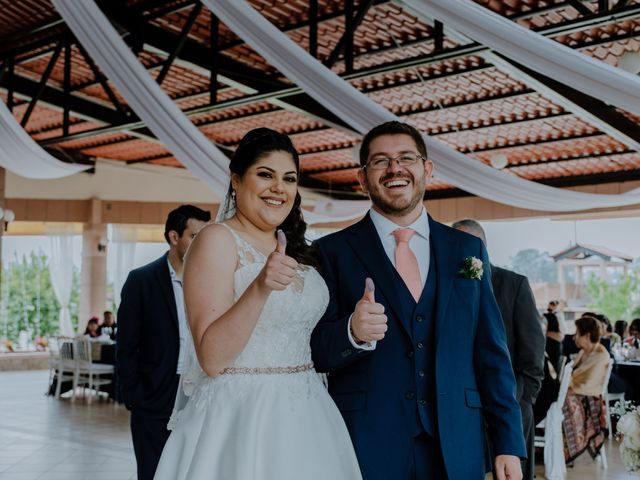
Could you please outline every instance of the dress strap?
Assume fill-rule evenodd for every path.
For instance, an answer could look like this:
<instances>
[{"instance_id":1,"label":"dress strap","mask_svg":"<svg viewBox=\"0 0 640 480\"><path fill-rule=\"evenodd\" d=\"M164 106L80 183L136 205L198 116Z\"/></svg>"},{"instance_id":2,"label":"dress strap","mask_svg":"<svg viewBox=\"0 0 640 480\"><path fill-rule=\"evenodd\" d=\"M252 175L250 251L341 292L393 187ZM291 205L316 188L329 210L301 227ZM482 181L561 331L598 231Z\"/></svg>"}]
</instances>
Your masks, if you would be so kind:
<instances>
[{"instance_id":1,"label":"dress strap","mask_svg":"<svg viewBox=\"0 0 640 480\"><path fill-rule=\"evenodd\" d=\"M230 226L224 223L217 223L226 228L232 235L235 241L239 258L239 262L242 267L253 263L264 261L264 255L253 247L249 242L244 239Z\"/></svg>"}]
</instances>

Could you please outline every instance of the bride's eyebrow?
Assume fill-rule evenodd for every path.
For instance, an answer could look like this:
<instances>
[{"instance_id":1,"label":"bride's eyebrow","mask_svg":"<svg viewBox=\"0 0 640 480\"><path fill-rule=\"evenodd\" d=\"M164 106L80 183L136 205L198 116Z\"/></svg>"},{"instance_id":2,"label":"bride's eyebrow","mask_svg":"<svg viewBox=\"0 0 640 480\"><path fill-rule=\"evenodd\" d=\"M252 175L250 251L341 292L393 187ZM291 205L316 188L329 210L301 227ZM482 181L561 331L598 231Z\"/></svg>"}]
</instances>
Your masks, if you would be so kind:
<instances>
[{"instance_id":1,"label":"bride's eyebrow","mask_svg":"<svg viewBox=\"0 0 640 480\"><path fill-rule=\"evenodd\" d=\"M269 167L265 166L259 166L258 169L264 169L272 173L276 173L277 172L273 169ZM288 175L290 174L297 175L297 171L293 170L295 171L289 171L284 173L284 175Z\"/></svg>"}]
</instances>

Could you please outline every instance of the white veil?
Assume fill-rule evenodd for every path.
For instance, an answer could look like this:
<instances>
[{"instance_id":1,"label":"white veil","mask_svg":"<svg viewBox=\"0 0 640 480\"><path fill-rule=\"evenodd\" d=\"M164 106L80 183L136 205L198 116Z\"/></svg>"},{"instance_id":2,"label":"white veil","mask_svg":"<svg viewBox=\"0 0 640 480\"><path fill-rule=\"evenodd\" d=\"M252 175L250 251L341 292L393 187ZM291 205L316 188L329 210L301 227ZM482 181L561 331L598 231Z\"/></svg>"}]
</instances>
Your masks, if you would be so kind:
<instances>
[{"instance_id":1,"label":"white veil","mask_svg":"<svg viewBox=\"0 0 640 480\"><path fill-rule=\"evenodd\" d=\"M181 413L187 405L189 398L197 385L206 375L199 365L191 332L187 321L188 334L185 343L183 370L180 374L179 383L173 410L166 429L172 430L176 427ZM219 223L232 217L235 215L235 194L230 187L224 200L220 205L215 219L215 223Z\"/></svg>"}]
</instances>

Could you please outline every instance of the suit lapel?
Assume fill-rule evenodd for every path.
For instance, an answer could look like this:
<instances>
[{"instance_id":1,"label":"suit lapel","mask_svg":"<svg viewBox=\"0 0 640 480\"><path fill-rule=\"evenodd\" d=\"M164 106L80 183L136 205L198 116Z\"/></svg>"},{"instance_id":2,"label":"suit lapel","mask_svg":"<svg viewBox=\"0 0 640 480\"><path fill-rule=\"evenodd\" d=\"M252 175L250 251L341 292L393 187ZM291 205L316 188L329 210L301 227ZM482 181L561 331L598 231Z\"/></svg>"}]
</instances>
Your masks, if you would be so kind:
<instances>
[{"instance_id":1,"label":"suit lapel","mask_svg":"<svg viewBox=\"0 0 640 480\"><path fill-rule=\"evenodd\" d=\"M387 304L406 329L405 321L409 318L405 310L405 306L399 295L395 269L389 260L376 230L368 213L359 223L357 228L353 232L348 241L354 252L369 273L375 285L375 294L383 296Z\"/></svg>"},{"instance_id":2,"label":"suit lapel","mask_svg":"<svg viewBox=\"0 0 640 480\"><path fill-rule=\"evenodd\" d=\"M156 277L160 286L160 290L163 297L167 303L167 307L171 317L177 328L179 328L176 303L169 268L167 264L168 260L167 258L168 254L166 254L159 259L158 267L155 272Z\"/></svg>"},{"instance_id":3,"label":"suit lapel","mask_svg":"<svg viewBox=\"0 0 640 480\"><path fill-rule=\"evenodd\" d=\"M430 234L430 240L432 244L435 260L437 280L436 321L436 330L437 342L440 341L442 328L446 318L446 313L453 282L457 273L457 268L460 263L458 240L456 236L451 235L443 225L435 221L429 216Z\"/></svg>"}]
</instances>

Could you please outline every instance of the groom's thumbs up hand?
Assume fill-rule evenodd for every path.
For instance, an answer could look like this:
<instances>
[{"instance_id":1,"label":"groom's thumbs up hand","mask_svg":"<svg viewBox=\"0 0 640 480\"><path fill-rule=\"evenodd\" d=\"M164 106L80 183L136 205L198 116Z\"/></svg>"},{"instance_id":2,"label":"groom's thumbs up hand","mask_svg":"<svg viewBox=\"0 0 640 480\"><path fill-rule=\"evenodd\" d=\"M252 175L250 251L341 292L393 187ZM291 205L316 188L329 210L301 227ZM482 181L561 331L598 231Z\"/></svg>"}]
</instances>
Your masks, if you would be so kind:
<instances>
[{"instance_id":1,"label":"groom's thumbs up hand","mask_svg":"<svg viewBox=\"0 0 640 480\"><path fill-rule=\"evenodd\" d=\"M295 276L298 264L296 260L286 255L286 236L282 230L277 230L277 242L275 250L269 256L262 270L257 279L258 285L264 290L269 292L275 290L285 290L292 281Z\"/></svg>"},{"instance_id":2,"label":"groom's thumbs up hand","mask_svg":"<svg viewBox=\"0 0 640 480\"><path fill-rule=\"evenodd\" d=\"M368 277L365 281L365 287L363 296L357 303L351 319L351 327L354 340L361 342L366 342L379 341L383 339L387 330L387 317L384 313L384 306L375 302L375 289L373 281Z\"/></svg>"}]
</instances>

